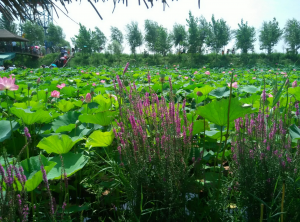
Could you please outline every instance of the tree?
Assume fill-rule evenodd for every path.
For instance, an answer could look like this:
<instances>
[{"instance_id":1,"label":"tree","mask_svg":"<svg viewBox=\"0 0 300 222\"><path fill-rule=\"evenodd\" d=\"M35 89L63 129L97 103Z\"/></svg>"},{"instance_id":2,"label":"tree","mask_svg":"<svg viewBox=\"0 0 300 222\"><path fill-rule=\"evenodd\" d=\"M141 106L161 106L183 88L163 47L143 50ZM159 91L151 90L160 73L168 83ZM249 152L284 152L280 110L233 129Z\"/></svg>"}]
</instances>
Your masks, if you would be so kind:
<instances>
[{"instance_id":1,"label":"tree","mask_svg":"<svg viewBox=\"0 0 300 222\"><path fill-rule=\"evenodd\" d=\"M158 36L158 30L159 26L157 22L149 20L145 20L144 30L145 32L145 38L146 46L150 52L156 52L155 50L155 46Z\"/></svg>"},{"instance_id":2,"label":"tree","mask_svg":"<svg viewBox=\"0 0 300 222\"><path fill-rule=\"evenodd\" d=\"M122 45L123 41L123 35L121 31L116 27L111 27L111 41L116 41L120 44Z\"/></svg>"},{"instance_id":3,"label":"tree","mask_svg":"<svg viewBox=\"0 0 300 222\"><path fill-rule=\"evenodd\" d=\"M208 33L206 41L207 46L217 53L225 46L227 45L231 38L231 33L230 28L223 19L217 20L216 21L214 15L212 15L211 22L209 22L209 26Z\"/></svg>"},{"instance_id":4,"label":"tree","mask_svg":"<svg viewBox=\"0 0 300 222\"><path fill-rule=\"evenodd\" d=\"M39 45L44 45L44 37L45 39L44 31L43 27L39 26L37 23L28 21L22 25L22 29L24 34L25 34L25 38L29 40L30 42L30 44Z\"/></svg>"},{"instance_id":5,"label":"tree","mask_svg":"<svg viewBox=\"0 0 300 222\"><path fill-rule=\"evenodd\" d=\"M93 51L102 51L100 50L105 49L105 46L107 39L103 32L97 27L95 27L95 31L92 32L92 39L93 43L92 47Z\"/></svg>"},{"instance_id":6,"label":"tree","mask_svg":"<svg viewBox=\"0 0 300 222\"><path fill-rule=\"evenodd\" d=\"M253 50L254 48L254 43L256 40L255 36L256 32L255 33L255 28L253 27L248 26L248 22L244 23L242 18L240 25L239 23L238 25L238 29L234 31L235 36L236 40L236 48L242 50L242 53L247 53L249 49L250 50Z\"/></svg>"},{"instance_id":7,"label":"tree","mask_svg":"<svg viewBox=\"0 0 300 222\"><path fill-rule=\"evenodd\" d=\"M63 32L62 28L59 26L57 26L52 23L50 23L48 28L47 31L46 40L52 44L54 46L62 46L69 45L69 44L65 39L65 34Z\"/></svg>"},{"instance_id":8,"label":"tree","mask_svg":"<svg viewBox=\"0 0 300 222\"><path fill-rule=\"evenodd\" d=\"M283 33L283 32L279 27L279 25L275 18L273 18L273 21L269 21L269 22L264 21L262 27L260 31L259 39L260 43L260 48L261 50L266 49L269 55L272 51L273 47L277 44L281 37Z\"/></svg>"},{"instance_id":9,"label":"tree","mask_svg":"<svg viewBox=\"0 0 300 222\"><path fill-rule=\"evenodd\" d=\"M142 45L143 41L143 37L141 32L138 27L138 23L136 22L132 22L129 24L127 24L126 29L127 33L126 34L126 38L130 46L130 49L133 54L137 53L136 52L136 47L138 47Z\"/></svg>"},{"instance_id":10,"label":"tree","mask_svg":"<svg viewBox=\"0 0 300 222\"><path fill-rule=\"evenodd\" d=\"M116 55L120 55L123 51L124 50L122 46L118 41L114 40L108 45L108 47L107 48L109 52Z\"/></svg>"},{"instance_id":11,"label":"tree","mask_svg":"<svg viewBox=\"0 0 300 222\"><path fill-rule=\"evenodd\" d=\"M199 35L198 24L198 19L194 17L191 13L191 11L189 11L189 19L185 20L187 21L188 29L188 52L192 53L196 53L197 52L197 48L199 43L198 39Z\"/></svg>"},{"instance_id":12,"label":"tree","mask_svg":"<svg viewBox=\"0 0 300 222\"><path fill-rule=\"evenodd\" d=\"M203 46L205 42L205 40L208 34L208 23L204 17L203 16L198 19L194 17L191 13L191 11L189 11L189 19L185 20L187 21L187 26L189 27L188 32L188 50L190 53L194 53L198 52L202 53L203 49Z\"/></svg>"},{"instance_id":13,"label":"tree","mask_svg":"<svg viewBox=\"0 0 300 222\"><path fill-rule=\"evenodd\" d=\"M17 25L13 22L10 20L6 18L4 14L2 14L0 21L0 29L5 29L10 32L16 34L17 34L18 30L17 32Z\"/></svg>"},{"instance_id":14,"label":"tree","mask_svg":"<svg viewBox=\"0 0 300 222\"><path fill-rule=\"evenodd\" d=\"M91 53L92 51L92 43L93 45L92 37L92 33L90 29L88 31L87 29L84 25L80 24L79 33L77 36L76 34L74 38L72 38L72 40L73 44L78 48L80 48L85 52Z\"/></svg>"},{"instance_id":15,"label":"tree","mask_svg":"<svg viewBox=\"0 0 300 222\"><path fill-rule=\"evenodd\" d=\"M186 46L187 44L187 33L184 25L182 25L175 23L175 25L173 27L173 31L171 36L174 44L176 48L178 45L178 51L180 51L180 48Z\"/></svg>"},{"instance_id":16,"label":"tree","mask_svg":"<svg viewBox=\"0 0 300 222\"><path fill-rule=\"evenodd\" d=\"M293 53L297 53L297 51L300 47L300 21L298 21L295 19L291 19L287 21L287 22L284 29L284 36L285 42L289 45L290 49Z\"/></svg>"},{"instance_id":17,"label":"tree","mask_svg":"<svg viewBox=\"0 0 300 222\"><path fill-rule=\"evenodd\" d=\"M171 50L172 46L172 41L171 37L168 33L167 29L161 26L159 26L157 30L157 39L155 43L155 51L163 55L164 56Z\"/></svg>"}]
</instances>

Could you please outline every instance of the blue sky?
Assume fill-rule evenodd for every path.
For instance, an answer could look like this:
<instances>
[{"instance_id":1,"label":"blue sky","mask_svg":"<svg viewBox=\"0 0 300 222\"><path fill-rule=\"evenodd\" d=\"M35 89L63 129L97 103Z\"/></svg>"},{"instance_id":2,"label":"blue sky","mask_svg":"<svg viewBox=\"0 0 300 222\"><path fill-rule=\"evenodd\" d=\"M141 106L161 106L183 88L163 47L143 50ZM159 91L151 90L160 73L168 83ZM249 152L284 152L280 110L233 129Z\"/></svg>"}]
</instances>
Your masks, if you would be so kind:
<instances>
[{"instance_id":1,"label":"blue sky","mask_svg":"<svg viewBox=\"0 0 300 222\"><path fill-rule=\"evenodd\" d=\"M117 5L113 14L113 0L95 3L96 8L98 9L104 20L101 20L88 2L84 0L80 2L75 1L67 6L69 16L78 23L80 23L93 30L96 25L108 38L110 35L110 26L117 26L125 35L125 26L132 21L138 21L140 29L143 31L144 27L144 20L148 19L156 21L171 31L174 23L185 24L190 10L195 17L203 16L209 21L213 13L216 19L223 18L232 29L236 29L242 18L250 25L255 27L257 32L257 41L255 47L255 52L262 52L259 50L258 33L263 21L271 21L275 16L281 28L283 28L287 20L294 18L299 19L300 5L298 0L201 0L201 8L199 9L197 0L188 0L168 1L170 8L166 7L166 11L163 11L163 6L160 0L154 2L154 7L147 9L141 0L141 6L138 6L138 0L128 0L128 7L122 4L122 0ZM63 28L65 34L68 41L72 37L78 33L79 27L77 24L58 11L59 19L54 12L54 24L59 25ZM287 45L281 40L276 47L276 51L282 52ZM235 41L231 41L225 49L233 47ZM129 53L129 48L127 43L126 43L124 52Z\"/></svg>"}]
</instances>

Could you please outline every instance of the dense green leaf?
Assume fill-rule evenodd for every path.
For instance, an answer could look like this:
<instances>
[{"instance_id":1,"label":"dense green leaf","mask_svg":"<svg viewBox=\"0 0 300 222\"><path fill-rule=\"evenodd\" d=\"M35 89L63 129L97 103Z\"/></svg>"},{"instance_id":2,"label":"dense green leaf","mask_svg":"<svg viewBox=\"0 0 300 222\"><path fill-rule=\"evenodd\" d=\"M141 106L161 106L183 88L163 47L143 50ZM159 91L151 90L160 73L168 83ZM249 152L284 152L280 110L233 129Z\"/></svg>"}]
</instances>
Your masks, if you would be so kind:
<instances>
[{"instance_id":1,"label":"dense green leaf","mask_svg":"<svg viewBox=\"0 0 300 222\"><path fill-rule=\"evenodd\" d=\"M89 137L86 143L86 147L92 148L93 147L105 147L110 146L113 140L115 135L114 134L112 130L108 132L104 132L97 130L98 131L94 131Z\"/></svg>"},{"instance_id":2,"label":"dense green leaf","mask_svg":"<svg viewBox=\"0 0 300 222\"><path fill-rule=\"evenodd\" d=\"M6 120L1 120L0 123L0 142L2 142L7 139L11 137L11 130L10 121ZM19 127L19 123L12 121L12 127L13 131L17 130Z\"/></svg>"}]
</instances>

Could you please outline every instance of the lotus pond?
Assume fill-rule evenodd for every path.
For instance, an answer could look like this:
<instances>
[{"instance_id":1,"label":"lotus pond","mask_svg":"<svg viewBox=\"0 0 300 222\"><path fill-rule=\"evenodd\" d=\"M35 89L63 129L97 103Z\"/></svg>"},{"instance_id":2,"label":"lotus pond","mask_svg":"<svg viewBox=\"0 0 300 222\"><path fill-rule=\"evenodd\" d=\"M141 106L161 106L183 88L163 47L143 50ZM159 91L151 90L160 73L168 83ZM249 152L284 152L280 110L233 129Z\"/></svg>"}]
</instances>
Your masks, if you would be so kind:
<instances>
[{"instance_id":1,"label":"lotus pond","mask_svg":"<svg viewBox=\"0 0 300 222\"><path fill-rule=\"evenodd\" d=\"M237 68L233 67L189 69L175 65L171 67L132 67L128 64L124 67L90 67L16 70L0 73L0 162L0 221L203 221L300 221L300 115L299 110L300 90L296 83L300 78L300 68L286 66Z\"/></svg>"}]
</instances>

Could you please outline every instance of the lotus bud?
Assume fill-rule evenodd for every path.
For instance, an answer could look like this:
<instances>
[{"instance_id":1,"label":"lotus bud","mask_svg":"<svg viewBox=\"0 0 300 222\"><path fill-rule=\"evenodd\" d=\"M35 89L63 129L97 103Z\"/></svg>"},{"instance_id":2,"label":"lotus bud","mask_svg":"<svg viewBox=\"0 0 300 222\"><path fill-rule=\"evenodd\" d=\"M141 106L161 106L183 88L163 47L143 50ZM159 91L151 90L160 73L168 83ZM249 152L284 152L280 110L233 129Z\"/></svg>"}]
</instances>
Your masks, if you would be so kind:
<instances>
[{"instance_id":1,"label":"lotus bud","mask_svg":"<svg viewBox=\"0 0 300 222\"><path fill-rule=\"evenodd\" d=\"M200 91L198 91L197 93L197 97L198 95L199 97L203 95L204 94Z\"/></svg>"},{"instance_id":2,"label":"lotus bud","mask_svg":"<svg viewBox=\"0 0 300 222\"><path fill-rule=\"evenodd\" d=\"M90 93L87 93L85 99L86 102L89 103L91 102L92 97Z\"/></svg>"},{"instance_id":3,"label":"lotus bud","mask_svg":"<svg viewBox=\"0 0 300 222\"><path fill-rule=\"evenodd\" d=\"M39 84L41 81L40 76L37 80L37 84Z\"/></svg>"}]
</instances>

